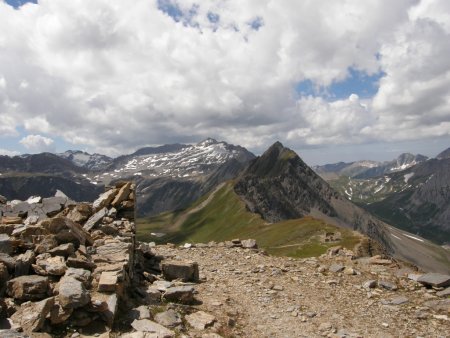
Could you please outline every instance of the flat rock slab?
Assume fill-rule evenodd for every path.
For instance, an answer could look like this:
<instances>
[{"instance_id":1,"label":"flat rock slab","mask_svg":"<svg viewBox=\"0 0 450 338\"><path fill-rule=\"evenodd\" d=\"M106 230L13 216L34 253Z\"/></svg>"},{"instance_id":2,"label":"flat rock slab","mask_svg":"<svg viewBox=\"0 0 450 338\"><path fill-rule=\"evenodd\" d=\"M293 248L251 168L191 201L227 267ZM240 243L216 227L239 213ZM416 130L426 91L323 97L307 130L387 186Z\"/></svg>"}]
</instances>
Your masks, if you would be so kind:
<instances>
[{"instance_id":1,"label":"flat rock slab","mask_svg":"<svg viewBox=\"0 0 450 338\"><path fill-rule=\"evenodd\" d=\"M214 316L202 311L199 311L192 314L186 316L185 318L189 325L196 329L201 330L203 330L208 327L213 325L213 323L217 320Z\"/></svg>"},{"instance_id":2,"label":"flat rock slab","mask_svg":"<svg viewBox=\"0 0 450 338\"><path fill-rule=\"evenodd\" d=\"M11 317L12 321L23 329L24 332L30 335L35 332L42 328L46 317L50 312L54 304L54 298L53 297L46 299L39 302L29 302L23 303L17 311Z\"/></svg>"},{"instance_id":3,"label":"flat rock slab","mask_svg":"<svg viewBox=\"0 0 450 338\"><path fill-rule=\"evenodd\" d=\"M182 320L180 314L174 310L173 309L169 309L169 310L159 313L155 315L155 321L164 326L170 328L174 328L182 324Z\"/></svg>"},{"instance_id":4,"label":"flat rock slab","mask_svg":"<svg viewBox=\"0 0 450 338\"><path fill-rule=\"evenodd\" d=\"M447 288L443 290L436 293L437 296L442 297L450 296L450 287L447 287Z\"/></svg>"},{"instance_id":5,"label":"flat rock slab","mask_svg":"<svg viewBox=\"0 0 450 338\"><path fill-rule=\"evenodd\" d=\"M92 204L94 210L97 211L105 207L108 207L110 203L111 203L118 191L117 189L111 189L102 194L98 199L93 202L93 206Z\"/></svg>"},{"instance_id":6,"label":"flat rock slab","mask_svg":"<svg viewBox=\"0 0 450 338\"><path fill-rule=\"evenodd\" d=\"M197 262L185 261L171 261L167 262L162 262L162 269L163 277L167 280L171 281L172 280L179 279L185 282L197 282L199 279L199 271Z\"/></svg>"},{"instance_id":7,"label":"flat rock slab","mask_svg":"<svg viewBox=\"0 0 450 338\"><path fill-rule=\"evenodd\" d=\"M13 250L12 240L11 239L9 235L5 234L0 234L0 252L7 254L11 254Z\"/></svg>"},{"instance_id":8,"label":"flat rock slab","mask_svg":"<svg viewBox=\"0 0 450 338\"><path fill-rule=\"evenodd\" d=\"M157 334L153 337L158 338L170 338L175 337L175 332L172 331L159 324L148 319L143 319L139 320L134 320L131 325L134 329L141 332L145 332Z\"/></svg>"},{"instance_id":9,"label":"flat rock slab","mask_svg":"<svg viewBox=\"0 0 450 338\"><path fill-rule=\"evenodd\" d=\"M89 231L98 224L99 224L102 219L107 215L108 211L108 209L104 207L98 211L93 215L89 218L83 227L86 231Z\"/></svg>"},{"instance_id":10,"label":"flat rock slab","mask_svg":"<svg viewBox=\"0 0 450 338\"><path fill-rule=\"evenodd\" d=\"M450 286L450 275L446 275L437 273L428 273L419 277L417 281L425 285L427 285L437 287L443 287Z\"/></svg>"},{"instance_id":11,"label":"flat rock slab","mask_svg":"<svg viewBox=\"0 0 450 338\"><path fill-rule=\"evenodd\" d=\"M343 271L346 268L341 264L333 264L329 267L329 271L335 273Z\"/></svg>"},{"instance_id":12,"label":"flat rock slab","mask_svg":"<svg viewBox=\"0 0 450 338\"><path fill-rule=\"evenodd\" d=\"M118 283L119 279L118 276L118 272L114 271L105 271L101 273L101 274L98 285L98 291L101 292L114 292Z\"/></svg>"},{"instance_id":13,"label":"flat rock slab","mask_svg":"<svg viewBox=\"0 0 450 338\"><path fill-rule=\"evenodd\" d=\"M164 299L168 301L176 302L184 304L189 304L193 302L194 298L194 288L191 286L180 286L178 287L172 287L167 289L163 296Z\"/></svg>"},{"instance_id":14,"label":"flat rock slab","mask_svg":"<svg viewBox=\"0 0 450 338\"><path fill-rule=\"evenodd\" d=\"M49 282L48 277L41 276L35 275L31 275L27 276L23 276L17 277L7 282L7 293L15 299L22 300L39 300L47 297L47 293L49 286Z\"/></svg>"}]
</instances>

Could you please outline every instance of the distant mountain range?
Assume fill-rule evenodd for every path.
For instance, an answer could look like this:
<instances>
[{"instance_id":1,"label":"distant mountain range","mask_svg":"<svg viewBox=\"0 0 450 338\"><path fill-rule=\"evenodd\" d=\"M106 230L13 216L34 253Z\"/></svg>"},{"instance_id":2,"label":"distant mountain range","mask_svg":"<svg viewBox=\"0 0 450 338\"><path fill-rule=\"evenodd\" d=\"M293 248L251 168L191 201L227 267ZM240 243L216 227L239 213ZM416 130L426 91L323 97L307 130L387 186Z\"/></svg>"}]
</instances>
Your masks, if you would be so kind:
<instances>
[{"instance_id":1,"label":"distant mountain range","mask_svg":"<svg viewBox=\"0 0 450 338\"><path fill-rule=\"evenodd\" d=\"M349 177L362 179L367 178L377 177L382 175L404 170L419 163L426 161L429 158L421 154L415 155L408 153L403 153L395 159L391 161L380 162L367 160L345 163L347 162L341 162L333 164L328 164L320 166L314 166L313 169L323 178L327 180L335 179L341 176L345 176Z\"/></svg>"},{"instance_id":2,"label":"distant mountain range","mask_svg":"<svg viewBox=\"0 0 450 338\"><path fill-rule=\"evenodd\" d=\"M332 186L344 196L376 215L388 223L442 244L450 243L450 147L434 158L425 160L423 156L410 154L406 156L402 155L396 160L389 162L391 167L381 166L376 166L352 175L346 168L357 167L357 162L348 166L343 166L339 164L332 164L315 168Z\"/></svg>"}]
</instances>

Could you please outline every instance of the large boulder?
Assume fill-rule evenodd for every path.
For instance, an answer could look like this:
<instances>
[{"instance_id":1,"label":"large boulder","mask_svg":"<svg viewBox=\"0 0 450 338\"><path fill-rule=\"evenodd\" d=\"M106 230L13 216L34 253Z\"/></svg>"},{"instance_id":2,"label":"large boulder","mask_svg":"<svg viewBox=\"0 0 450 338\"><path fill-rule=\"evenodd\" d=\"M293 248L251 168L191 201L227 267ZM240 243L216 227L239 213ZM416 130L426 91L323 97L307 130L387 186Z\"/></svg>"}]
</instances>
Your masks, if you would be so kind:
<instances>
[{"instance_id":1,"label":"large boulder","mask_svg":"<svg viewBox=\"0 0 450 338\"><path fill-rule=\"evenodd\" d=\"M23 276L17 277L8 281L7 286L7 294L17 300L27 301L28 300L40 300L45 298L48 296L49 282L48 277L41 276L35 275L31 275L27 276Z\"/></svg>"},{"instance_id":2,"label":"large boulder","mask_svg":"<svg viewBox=\"0 0 450 338\"><path fill-rule=\"evenodd\" d=\"M70 276L65 276L60 280L59 287L59 303L64 309L70 308L74 309L75 308L82 307L90 302L90 295L82 282Z\"/></svg>"},{"instance_id":3,"label":"large boulder","mask_svg":"<svg viewBox=\"0 0 450 338\"><path fill-rule=\"evenodd\" d=\"M39 331L43 327L45 319L50 312L54 304L54 299L55 298L51 297L38 302L26 302L21 305L17 312L14 313L11 317L11 319L14 323L22 328L24 332L31 336L33 332Z\"/></svg>"}]
</instances>

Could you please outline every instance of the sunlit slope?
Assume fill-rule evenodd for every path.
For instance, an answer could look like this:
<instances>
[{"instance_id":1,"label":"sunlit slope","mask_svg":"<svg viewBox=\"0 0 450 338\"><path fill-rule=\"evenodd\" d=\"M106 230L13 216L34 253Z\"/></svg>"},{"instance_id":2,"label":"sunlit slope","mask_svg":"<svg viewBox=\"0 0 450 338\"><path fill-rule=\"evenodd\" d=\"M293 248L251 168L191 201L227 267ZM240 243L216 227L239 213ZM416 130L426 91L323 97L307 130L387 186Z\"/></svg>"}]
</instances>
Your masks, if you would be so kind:
<instances>
[{"instance_id":1,"label":"sunlit slope","mask_svg":"<svg viewBox=\"0 0 450 338\"><path fill-rule=\"evenodd\" d=\"M137 235L139 240L176 243L193 242L225 241L237 238L255 238L260 246L264 248L271 254L301 257L315 256L324 253L329 247L339 245L352 249L363 239L361 235L349 229L342 228L327 224L323 221L308 217L274 223L266 223L259 214L252 213L247 210L244 202L238 197L234 191L232 182L228 182L217 190L199 200L190 208L182 212L174 213L167 213L146 219L139 219L138 224ZM156 238L150 235L153 233L167 233L162 238Z\"/></svg>"}]
</instances>

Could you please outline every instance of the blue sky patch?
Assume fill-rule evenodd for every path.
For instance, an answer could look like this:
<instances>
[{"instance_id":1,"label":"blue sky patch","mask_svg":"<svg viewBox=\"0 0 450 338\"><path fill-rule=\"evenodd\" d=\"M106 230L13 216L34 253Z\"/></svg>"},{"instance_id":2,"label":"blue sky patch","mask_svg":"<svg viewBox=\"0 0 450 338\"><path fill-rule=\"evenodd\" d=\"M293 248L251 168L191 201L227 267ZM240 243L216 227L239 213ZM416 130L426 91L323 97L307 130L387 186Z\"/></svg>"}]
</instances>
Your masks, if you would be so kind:
<instances>
[{"instance_id":1,"label":"blue sky patch","mask_svg":"<svg viewBox=\"0 0 450 338\"><path fill-rule=\"evenodd\" d=\"M320 95L333 100L347 98L352 94L356 94L361 98L371 98L377 93L379 86L379 80L386 74L382 71L370 76L364 72L349 68L349 75L344 81L336 82L327 87L323 87L317 86L309 79L301 82L296 85L295 89L297 93L303 96L310 95L316 96Z\"/></svg>"},{"instance_id":2,"label":"blue sky patch","mask_svg":"<svg viewBox=\"0 0 450 338\"><path fill-rule=\"evenodd\" d=\"M208 20L212 23L218 23L220 19L220 16L217 14L212 12L208 12L207 15Z\"/></svg>"},{"instance_id":3,"label":"blue sky patch","mask_svg":"<svg viewBox=\"0 0 450 338\"><path fill-rule=\"evenodd\" d=\"M257 31L264 25L264 22L262 17L257 17L255 18L249 22L249 24L251 27L253 29Z\"/></svg>"},{"instance_id":4,"label":"blue sky patch","mask_svg":"<svg viewBox=\"0 0 450 338\"><path fill-rule=\"evenodd\" d=\"M197 27L199 23L193 22L193 18L198 14L198 5L193 5L187 12L182 10L179 6L177 2L172 0L158 0L158 9L170 16L174 21L183 23L183 25Z\"/></svg>"},{"instance_id":5,"label":"blue sky patch","mask_svg":"<svg viewBox=\"0 0 450 338\"><path fill-rule=\"evenodd\" d=\"M6 0L6 3L10 5L15 8L18 8L27 3L37 3L37 0Z\"/></svg>"}]
</instances>

